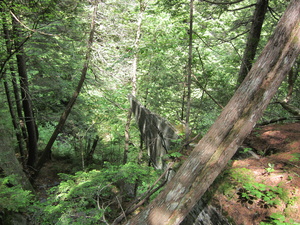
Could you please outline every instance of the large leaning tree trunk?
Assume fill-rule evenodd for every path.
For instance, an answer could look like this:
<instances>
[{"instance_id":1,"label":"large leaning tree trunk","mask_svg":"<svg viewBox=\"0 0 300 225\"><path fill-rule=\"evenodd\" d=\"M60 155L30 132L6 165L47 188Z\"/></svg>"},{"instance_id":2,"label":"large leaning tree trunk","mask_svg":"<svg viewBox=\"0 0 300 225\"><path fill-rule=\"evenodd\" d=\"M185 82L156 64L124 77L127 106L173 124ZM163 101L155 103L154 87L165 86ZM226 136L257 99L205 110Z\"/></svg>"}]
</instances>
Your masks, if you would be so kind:
<instances>
[{"instance_id":1,"label":"large leaning tree trunk","mask_svg":"<svg viewBox=\"0 0 300 225\"><path fill-rule=\"evenodd\" d=\"M128 224L173 225L180 224L192 208L203 195L234 154L245 138L251 131L276 92L282 81L291 68L300 51L300 4L299 0L293 0L290 4L277 26L272 36L263 51L238 89L221 114L209 130L207 134L203 137L187 159L180 168L174 178L170 181L162 192L138 215L128 222Z\"/></svg>"}]
</instances>

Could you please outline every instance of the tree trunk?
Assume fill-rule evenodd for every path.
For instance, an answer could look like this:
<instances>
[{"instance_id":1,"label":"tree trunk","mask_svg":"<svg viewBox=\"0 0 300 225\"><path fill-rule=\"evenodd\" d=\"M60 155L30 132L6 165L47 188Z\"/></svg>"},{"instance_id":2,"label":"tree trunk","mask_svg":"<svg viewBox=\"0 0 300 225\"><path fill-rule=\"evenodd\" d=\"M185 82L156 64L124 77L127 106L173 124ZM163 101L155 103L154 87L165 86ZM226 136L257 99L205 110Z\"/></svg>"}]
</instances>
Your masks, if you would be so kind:
<instances>
[{"instance_id":1,"label":"tree trunk","mask_svg":"<svg viewBox=\"0 0 300 225\"><path fill-rule=\"evenodd\" d=\"M292 97L294 86L296 82L299 71L299 62L296 62L294 68L291 69L288 75L288 86L287 91L288 89L287 95L284 101L288 103L292 98Z\"/></svg>"},{"instance_id":2,"label":"tree trunk","mask_svg":"<svg viewBox=\"0 0 300 225\"><path fill-rule=\"evenodd\" d=\"M93 143L90 149L88 146L88 150L86 159L87 165L90 165L93 161L93 156L99 140L100 138L97 134L93 141Z\"/></svg>"},{"instance_id":3,"label":"tree trunk","mask_svg":"<svg viewBox=\"0 0 300 225\"><path fill-rule=\"evenodd\" d=\"M255 11L252 20L252 24L250 30L250 32L248 36L246 46L242 60L242 62L238 76L237 86L238 85L240 85L250 70L255 56L258 44L260 39L261 31L265 16L268 6L268 0L257 0Z\"/></svg>"},{"instance_id":4,"label":"tree trunk","mask_svg":"<svg viewBox=\"0 0 300 225\"><path fill-rule=\"evenodd\" d=\"M284 101L279 101L279 102L282 107L283 108L288 112L293 115L299 117L300 115L300 109Z\"/></svg>"},{"instance_id":5,"label":"tree trunk","mask_svg":"<svg viewBox=\"0 0 300 225\"><path fill-rule=\"evenodd\" d=\"M11 93L9 87L6 77L5 72L3 74L4 81L4 85L7 99L11 117L12 118L12 122L15 132L19 148L22 164L24 164L25 157L24 152L24 148L23 141L27 139L27 135L25 135L26 139L22 137L21 128L20 124L14 111L13 106L14 105L11 97ZM10 38L9 31L7 27L7 22L5 16L2 16L3 24L3 35L5 40L7 52L9 56L12 52L12 42ZM10 69L12 77L15 77L14 71L14 67L10 61ZM21 107L20 104L16 106L20 108L19 109L22 115ZM13 83L13 86L14 90L18 88ZM26 134L26 129L25 132Z\"/></svg>"},{"instance_id":6,"label":"tree trunk","mask_svg":"<svg viewBox=\"0 0 300 225\"><path fill-rule=\"evenodd\" d=\"M28 77L27 79L26 65L25 61L24 54L22 51L21 53L17 55L18 70L20 78L21 93L22 97L22 102L25 119L25 122L27 130L27 150L28 152L27 165L33 167L36 162L37 155L38 149L37 145L38 137L38 133L34 115L33 110L31 98L29 92Z\"/></svg>"},{"instance_id":7,"label":"tree trunk","mask_svg":"<svg viewBox=\"0 0 300 225\"><path fill-rule=\"evenodd\" d=\"M19 124L13 108L13 103L12 101L10 92L9 87L7 82L8 81L4 81L4 86L7 99L9 109L12 120L12 122L15 132L18 144L22 164L24 164L24 149L22 136L21 131L19 128ZM4 74L3 78L6 80L6 75Z\"/></svg>"},{"instance_id":8,"label":"tree trunk","mask_svg":"<svg viewBox=\"0 0 300 225\"><path fill-rule=\"evenodd\" d=\"M189 32L189 51L188 56L187 75L187 101L186 108L185 135L186 141L187 143L190 135L190 118L191 98L191 87L192 67L192 61L193 57L192 53L193 47L193 7L193 0L190 0L190 13Z\"/></svg>"},{"instance_id":9,"label":"tree trunk","mask_svg":"<svg viewBox=\"0 0 300 225\"><path fill-rule=\"evenodd\" d=\"M173 225L180 224L193 207L201 198L208 188L223 169L234 154L245 138L251 131L267 106L271 99L275 94L282 81L291 68L300 51L300 2L297 0L293 0L278 24L271 38L253 67L223 111L206 135L202 138L187 160L182 165L175 176L167 185L163 191L138 215L128 222L128 224Z\"/></svg>"},{"instance_id":10,"label":"tree trunk","mask_svg":"<svg viewBox=\"0 0 300 225\"><path fill-rule=\"evenodd\" d=\"M29 89L28 79L26 67L25 54L22 46L17 55L16 54L17 61L17 65L20 82L20 87L21 91L22 101L23 110L25 118L25 122L27 131L27 150L28 152L27 165L33 168L36 161L38 149L37 143L38 139L38 133L34 115L33 110L32 102ZM14 33L16 37L15 42L15 46L21 46L18 39L20 36L19 25L17 21L13 18L12 19L13 21Z\"/></svg>"},{"instance_id":11,"label":"tree trunk","mask_svg":"<svg viewBox=\"0 0 300 225\"><path fill-rule=\"evenodd\" d=\"M13 89L16 106L17 113L19 121L19 125L21 129L22 133L22 137L25 142L27 142L28 136L26 130L25 124L24 123L25 119L23 115L22 108L22 107L19 90L18 86L19 86L16 78L16 74L15 74L13 65L11 65L10 68L12 80Z\"/></svg>"},{"instance_id":12,"label":"tree trunk","mask_svg":"<svg viewBox=\"0 0 300 225\"><path fill-rule=\"evenodd\" d=\"M96 16L98 8L98 3L99 2L95 1L94 6L93 17L92 15L91 30L89 36L87 51L85 60L81 74L81 76L77 86L74 92L72 97L68 103L64 111L61 116L58 124L55 129L46 146L37 164L36 168L37 172L34 176L36 176L45 163L51 158L51 149L57 137L64 125L75 103L80 92L86 77L87 71L89 64L91 54L94 35L95 28L95 24Z\"/></svg>"},{"instance_id":13,"label":"tree trunk","mask_svg":"<svg viewBox=\"0 0 300 225\"><path fill-rule=\"evenodd\" d=\"M140 11L138 17L137 25L137 29L134 46L134 57L132 67L132 80L131 78L132 89L131 94L136 97L137 87L137 74L138 54L138 50L141 34L141 29L143 17L143 14L146 8L146 4L142 1L140 1ZM129 109L127 114L127 118L125 128L125 144L123 160L123 164L126 164L127 162L128 155L130 143L130 127L132 115L132 111L133 110Z\"/></svg>"}]
</instances>

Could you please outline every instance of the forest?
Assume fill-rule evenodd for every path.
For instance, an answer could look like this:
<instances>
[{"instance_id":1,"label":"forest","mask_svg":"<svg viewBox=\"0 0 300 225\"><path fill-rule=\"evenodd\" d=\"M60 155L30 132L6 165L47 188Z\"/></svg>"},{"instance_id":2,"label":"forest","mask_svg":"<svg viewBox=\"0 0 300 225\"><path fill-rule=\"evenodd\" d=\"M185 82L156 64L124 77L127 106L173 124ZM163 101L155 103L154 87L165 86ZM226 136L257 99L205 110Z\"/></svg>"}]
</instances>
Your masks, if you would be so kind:
<instances>
[{"instance_id":1,"label":"forest","mask_svg":"<svg viewBox=\"0 0 300 225\"><path fill-rule=\"evenodd\" d=\"M0 94L0 225L85 224L188 225L197 224L259 224L300 224L299 208L300 204L300 59L300 2L295 0L46 0L1 0L0 5L1 23ZM209 223L203 213L209 214ZM258 166L263 169L257 174ZM217 217L209 213L218 213Z\"/></svg>"}]
</instances>

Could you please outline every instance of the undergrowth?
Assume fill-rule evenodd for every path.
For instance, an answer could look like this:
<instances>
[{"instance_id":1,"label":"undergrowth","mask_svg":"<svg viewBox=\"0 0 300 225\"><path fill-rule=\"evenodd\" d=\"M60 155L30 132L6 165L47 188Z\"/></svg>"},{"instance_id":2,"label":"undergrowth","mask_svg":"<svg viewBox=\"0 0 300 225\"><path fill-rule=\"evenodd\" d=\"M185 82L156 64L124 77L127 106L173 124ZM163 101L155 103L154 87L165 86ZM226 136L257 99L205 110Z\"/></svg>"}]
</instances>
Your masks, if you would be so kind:
<instances>
[{"instance_id":1,"label":"undergrowth","mask_svg":"<svg viewBox=\"0 0 300 225\"><path fill-rule=\"evenodd\" d=\"M6 211L17 212L21 212L26 210L33 200L33 194L31 194L31 191L25 190L23 190L21 186L18 182L15 175L11 175L6 177L0 178L0 212Z\"/></svg>"},{"instance_id":2,"label":"undergrowth","mask_svg":"<svg viewBox=\"0 0 300 225\"><path fill-rule=\"evenodd\" d=\"M144 191L148 189L148 184L152 184L157 176L157 172L148 167L130 163L119 166L112 165L107 163L103 169L99 170L92 170L87 172L79 171L75 175L65 174L59 174L62 181L58 186L52 188L49 192L49 196L46 201L37 203L32 207L33 217L35 224L86 224L105 224L112 219L117 217L121 213L124 206L129 200Z\"/></svg>"},{"instance_id":3,"label":"undergrowth","mask_svg":"<svg viewBox=\"0 0 300 225\"><path fill-rule=\"evenodd\" d=\"M234 198L244 206L247 207L247 204L252 205L266 209L273 207L277 208L281 204L287 205L291 203L290 199L286 190L279 185L275 186L266 185L266 184L255 181L254 175L250 169L244 168L232 168L223 172L222 177L222 181L218 188L218 191L226 196L227 198L232 199ZM291 220L287 222L284 214L280 213L275 213L268 217L259 224L262 225L283 225L298 224ZM270 173L273 172L271 169Z\"/></svg>"}]
</instances>

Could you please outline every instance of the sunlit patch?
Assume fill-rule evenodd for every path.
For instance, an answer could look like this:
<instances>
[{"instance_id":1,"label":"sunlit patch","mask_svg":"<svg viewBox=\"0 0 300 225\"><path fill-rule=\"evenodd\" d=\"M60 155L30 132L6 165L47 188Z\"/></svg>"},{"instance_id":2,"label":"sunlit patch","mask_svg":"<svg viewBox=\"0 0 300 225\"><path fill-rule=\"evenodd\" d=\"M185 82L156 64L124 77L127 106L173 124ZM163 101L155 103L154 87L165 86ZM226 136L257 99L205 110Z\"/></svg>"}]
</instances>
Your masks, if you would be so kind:
<instances>
[{"instance_id":1,"label":"sunlit patch","mask_svg":"<svg viewBox=\"0 0 300 225\"><path fill-rule=\"evenodd\" d=\"M168 211L164 209L156 207L152 209L149 215L148 224L153 225L162 225L166 224L166 223L171 215L172 214Z\"/></svg>"}]
</instances>

